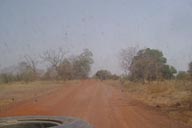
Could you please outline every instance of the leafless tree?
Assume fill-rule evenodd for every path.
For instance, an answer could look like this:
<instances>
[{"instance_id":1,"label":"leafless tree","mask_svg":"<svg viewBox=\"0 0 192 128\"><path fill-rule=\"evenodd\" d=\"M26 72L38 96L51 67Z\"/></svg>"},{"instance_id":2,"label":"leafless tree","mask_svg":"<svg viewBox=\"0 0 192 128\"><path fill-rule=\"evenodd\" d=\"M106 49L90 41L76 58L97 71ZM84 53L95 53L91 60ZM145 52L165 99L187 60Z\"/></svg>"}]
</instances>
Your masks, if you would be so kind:
<instances>
[{"instance_id":1,"label":"leafless tree","mask_svg":"<svg viewBox=\"0 0 192 128\"><path fill-rule=\"evenodd\" d=\"M37 72L37 68L38 60L31 56L27 55L24 56L25 62L28 66L28 68L29 66L35 75Z\"/></svg>"},{"instance_id":2,"label":"leafless tree","mask_svg":"<svg viewBox=\"0 0 192 128\"><path fill-rule=\"evenodd\" d=\"M50 71L54 72L54 73L56 77L57 78L59 74L60 66L63 62L65 58L65 56L67 52L60 48L61 49L55 50L47 50L41 55L40 56L40 57L43 61L48 63L49 64L48 68L53 70Z\"/></svg>"},{"instance_id":3,"label":"leafless tree","mask_svg":"<svg viewBox=\"0 0 192 128\"><path fill-rule=\"evenodd\" d=\"M128 75L128 74L130 70L130 66L134 57L137 53L138 49L138 47L129 47L125 49L122 49L120 52L120 64L122 68L123 69L125 74Z\"/></svg>"},{"instance_id":4,"label":"leafless tree","mask_svg":"<svg viewBox=\"0 0 192 128\"><path fill-rule=\"evenodd\" d=\"M63 49L60 48L59 50L48 50L46 51L41 55L40 56L42 60L49 63L50 65L50 67L54 67L56 70L58 67L63 61L65 57L66 53Z\"/></svg>"},{"instance_id":5,"label":"leafless tree","mask_svg":"<svg viewBox=\"0 0 192 128\"><path fill-rule=\"evenodd\" d=\"M23 80L28 82L29 81L35 80L38 76L37 67L38 62L37 58L33 57L35 56L25 55L24 57L24 61L20 62L18 66L20 77L23 77L20 79L24 79Z\"/></svg>"}]
</instances>

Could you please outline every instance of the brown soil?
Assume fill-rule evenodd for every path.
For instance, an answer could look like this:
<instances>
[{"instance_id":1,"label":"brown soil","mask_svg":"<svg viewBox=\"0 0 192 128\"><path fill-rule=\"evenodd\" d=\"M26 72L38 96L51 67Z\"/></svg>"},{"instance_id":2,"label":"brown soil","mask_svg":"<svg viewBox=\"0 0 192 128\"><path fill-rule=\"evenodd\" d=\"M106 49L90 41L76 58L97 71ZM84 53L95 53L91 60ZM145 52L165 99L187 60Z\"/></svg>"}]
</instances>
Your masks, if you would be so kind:
<instances>
[{"instance_id":1,"label":"brown soil","mask_svg":"<svg viewBox=\"0 0 192 128\"><path fill-rule=\"evenodd\" d=\"M12 106L8 109L0 112L0 117L10 116L29 115L45 115L68 116L77 117L83 119L87 121L97 128L191 128L181 123L174 120L170 119L164 114L157 111L153 108L147 106L133 99L127 94L120 89L103 83L99 81L93 80L85 80L70 86L66 86L60 87L56 90L51 93L48 93L35 99L33 99L26 101L20 102Z\"/></svg>"}]
</instances>

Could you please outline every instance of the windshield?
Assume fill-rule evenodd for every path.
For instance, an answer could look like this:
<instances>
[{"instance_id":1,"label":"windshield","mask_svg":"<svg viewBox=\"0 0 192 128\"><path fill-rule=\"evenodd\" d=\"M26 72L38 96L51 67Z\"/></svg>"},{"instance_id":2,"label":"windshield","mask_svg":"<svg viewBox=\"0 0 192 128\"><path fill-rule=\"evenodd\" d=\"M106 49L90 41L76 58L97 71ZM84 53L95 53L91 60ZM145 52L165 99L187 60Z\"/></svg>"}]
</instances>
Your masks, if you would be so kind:
<instances>
[{"instance_id":1,"label":"windshield","mask_svg":"<svg viewBox=\"0 0 192 128\"><path fill-rule=\"evenodd\" d=\"M189 0L141 0L76 0L19 0L15 1L11 0L0 0L0 118L20 116L48 116L71 117L81 119L97 128L109 128L114 127L125 128L152 127L157 128L162 127L167 128L174 127L179 127L183 128L192 126L192 115L191 111L192 107L192 35L192 2Z\"/></svg>"}]
</instances>

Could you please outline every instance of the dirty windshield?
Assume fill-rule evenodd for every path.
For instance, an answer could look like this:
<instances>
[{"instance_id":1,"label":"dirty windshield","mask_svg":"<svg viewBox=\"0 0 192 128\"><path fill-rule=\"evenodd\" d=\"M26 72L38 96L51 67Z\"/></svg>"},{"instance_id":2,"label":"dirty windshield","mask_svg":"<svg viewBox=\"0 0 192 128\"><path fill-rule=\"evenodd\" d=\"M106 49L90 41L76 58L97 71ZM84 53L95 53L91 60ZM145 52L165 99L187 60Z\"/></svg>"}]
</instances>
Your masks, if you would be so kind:
<instances>
[{"instance_id":1,"label":"dirty windshield","mask_svg":"<svg viewBox=\"0 0 192 128\"><path fill-rule=\"evenodd\" d=\"M192 18L192 1L188 0L0 0L0 128L45 128L49 127L78 128L169 128L188 128L192 127Z\"/></svg>"}]
</instances>

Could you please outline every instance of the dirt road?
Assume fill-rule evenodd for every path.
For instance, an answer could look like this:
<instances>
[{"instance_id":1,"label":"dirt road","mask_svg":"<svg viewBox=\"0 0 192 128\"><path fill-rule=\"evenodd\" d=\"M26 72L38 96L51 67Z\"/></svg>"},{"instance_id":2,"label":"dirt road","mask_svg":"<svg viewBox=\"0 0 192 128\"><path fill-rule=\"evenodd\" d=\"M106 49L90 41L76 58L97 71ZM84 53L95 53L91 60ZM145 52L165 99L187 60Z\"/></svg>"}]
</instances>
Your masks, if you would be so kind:
<instances>
[{"instance_id":1,"label":"dirt road","mask_svg":"<svg viewBox=\"0 0 192 128\"><path fill-rule=\"evenodd\" d=\"M87 121L97 128L188 128L188 127L180 123L170 119L162 113L156 111L151 108L144 105L132 99L124 92L117 88L103 83L99 81L91 80L85 80L87 81L82 81L73 85L69 86L65 86L61 87L56 91L40 97L39 98L19 103L11 107L6 111L0 112L1 117L5 116L24 115L54 115L69 116L78 117Z\"/></svg>"}]
</instances>

